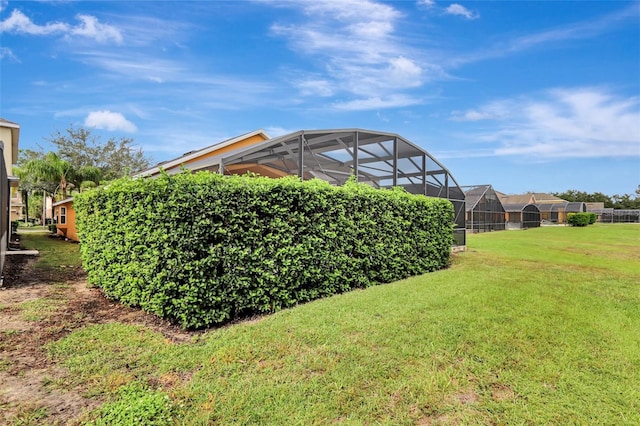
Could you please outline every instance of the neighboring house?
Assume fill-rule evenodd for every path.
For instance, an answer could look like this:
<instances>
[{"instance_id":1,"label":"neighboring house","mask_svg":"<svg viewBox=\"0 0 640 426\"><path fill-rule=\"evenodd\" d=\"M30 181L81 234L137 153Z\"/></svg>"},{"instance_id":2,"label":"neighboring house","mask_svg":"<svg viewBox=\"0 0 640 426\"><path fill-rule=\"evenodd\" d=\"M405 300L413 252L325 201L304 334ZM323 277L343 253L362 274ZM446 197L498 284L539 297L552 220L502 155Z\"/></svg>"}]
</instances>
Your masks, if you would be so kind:
<instances>
[{"instance_id":1,"label":"neighboring house","mask_svg":"<svg viewBox=\"0 0 640 426\"><path fill-rule=\"evenodd\" d=\"M13 171L12 166L18 161L18 151L20 128L19 124L0 118L0 149L2 152L3 160L0 165L0 269L0 273L3 271L5 254L8 247L9 240L11 212L11 188L17 188L18 184L18 179L13 176Z\"/></svg>"},{"instance_id":2,"label":"neighboring house","mask_svg":"<svg viewBox=\"0 0 640 426\"><path fill-rule=\"evenodd\" d=\"M161 171L171 174L179 173L184 169L195 171L216 171L214 164L219 155L236 151L265 141L269 139L268 135L261 130L257 130L215 144L199 150L194 150L174 159L160 163L148 169L136 173L133 177L154 177L160 175ZM73 197L53 203L51 210L47 204L45 217L51 217L56 218L57 233L73 241L78 241L75 219L75 211L73 207ZM265 168L256 167L250 171L260 174L267 175ZM287 175L283 173L278 176ZM48 211L52 212L50 216Z\"/></svg>"},{"instance_id":3,"label":"neighboring house","mask_svg":"<svg viewBox=\"0 0 640 426\"><path fill-rule=\"evenodd\" d=\"M56 221L57 233L62 236L74 241L78 241L78 237L76 227L76 216L75 211L73 208L73 198L66 198L66 199L53 203L54 217Z\"/></svg>"},{"instance_id":4,"label":"neighboring house","mask_svg":"<svg viewBox=\"0 0 640 426\"><path fill-rule=\"evenodd\" d=\"M163 171L169 174L173 174L178 173L185 168L191 171L204 171L202 170L214 171L218 171L218 158L222 155L231 153L268 140L269 136L263 130L257 130L242 135L231 138L199 150L190 151L177 158L160 163L146 170L138 172L133 176L140 177L157 176ZM260 174L267 170L258 166L253 171Z\"/></svg>"},{"instance_id":5,"label":"neighboring house","mask_svg":"<svg viewBox=\"0 0 640 426\"><path fill-rule=\"evenodd\" d=\"M515 195L509 195L498 193L501 201L503 205L516 206L525 206L530 204L534 205L538 208L541 221L562 224L567 222L567 217L569 213L585 212L587 209L585 203L581 202L569 202L561 198L545 193L534 193L530 193ZM530 213L536 213L531 209Z\"/></svg>"},{"instance_id":6,"label":"neighboring house","mask_svg":"<svg viewBox=\"0 0 640 426\"><path fill-rule=\"evenodd\" d=\"M10 220L13 221L22 220L24 215L23 216L24 205L22 201L21 191L19 189L17 185L13 184L10 189Z\"/></svg>"}]
</instances>

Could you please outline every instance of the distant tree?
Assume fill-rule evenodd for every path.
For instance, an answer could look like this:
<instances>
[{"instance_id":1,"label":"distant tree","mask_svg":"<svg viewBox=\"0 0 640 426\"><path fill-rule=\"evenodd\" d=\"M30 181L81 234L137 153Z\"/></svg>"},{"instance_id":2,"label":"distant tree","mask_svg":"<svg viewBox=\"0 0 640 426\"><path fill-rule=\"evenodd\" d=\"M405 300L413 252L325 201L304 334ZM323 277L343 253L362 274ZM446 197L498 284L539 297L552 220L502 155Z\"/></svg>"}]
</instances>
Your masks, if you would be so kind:
<instances>
[{"instance_id":1,"label":"distant tree","mask_svg":"<svg viewBox=\"0 0 640 426\"><path fill-rule=\"evenodd\" d=\"M112 137L103 143L98 136L92 134L91 130L71 125L65 132L56 131L46 140L56 146L59 157L69 163L77 170L89 167L94 167L100 171L102 180L111 180L148 168L150 163L148 158L144 154L141 149L135 148L133 139L127 138L116 139Z\"/></svg>"},{"instance_id":2,"label":"distant tree","mask_svg":"<svg viewBox=\"0 0 640 426\"><path fill-rule=\"evenodd\" d=\"M29 197L29 201L27 205L25 202L26 219L32 218L39 222L43 221L42 220L43 208L43 192L34 191Z\"/></svg>"},{"instance_id":3,"label":"distant tree","mask_svg":"<svg viewBox=\"0 0 640 426\"><path fill-rule=\"evenodd\" d=\"M603 193L597 192L591 194L586 192L571 189L563 192L558 192L551 194L570 202L604 202L604 207L608 208L613 206L613 202L611 198Z\"/></svg>"},{"instance_id":4,"label":"distant tree","mask_svg":"<svg viewBox=\"0 0 640 426\"><path fill-rule=\"evenodd\" d=\"M613 202L613 207L619 209L640 209L640 197L635 195L627 194L620 195L616 194L612 196Z\"/></svg>"},{"instance_id":5,"label":"distant tree","mask_svg":"<svg viewBox=\"0 0 640 426\"><path fill-rule=\"evenodd\" d=\"M608 196L600 192L589 193L572 189L562 192L557 192L551 194L570 202L603 202L605 208L628 209L640 209L640 184L634 193L636 195L628 194Z\"/></svg>"}]
</instances>

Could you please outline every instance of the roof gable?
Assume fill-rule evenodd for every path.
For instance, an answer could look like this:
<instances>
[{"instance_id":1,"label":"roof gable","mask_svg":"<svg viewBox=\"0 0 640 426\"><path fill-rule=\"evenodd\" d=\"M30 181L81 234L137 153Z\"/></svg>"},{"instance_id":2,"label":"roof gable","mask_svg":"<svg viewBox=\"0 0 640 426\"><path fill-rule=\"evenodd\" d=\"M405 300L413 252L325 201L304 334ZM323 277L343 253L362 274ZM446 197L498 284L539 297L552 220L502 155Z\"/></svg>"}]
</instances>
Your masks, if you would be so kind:
<instances>
[{"instance_id":1,"label":"roof gable","mask_svg":"<svg viewBox=\"0 0 640 426\"><path fill-rule=\"evenodd\" d=\"M136 177L151 176L160 173L160 170L167 170L179 167L188 163L198 163L200 168L207 158L213 158L218 153L233 150L235 145L247 141L255 143L259 143L270 138L263 130L256 130L217 143L201 149L188 152L179 157L166 161L160 163L148 169L135 174ZM251 141L252 138L256 141Z\"/></svg>"}]
</instances>

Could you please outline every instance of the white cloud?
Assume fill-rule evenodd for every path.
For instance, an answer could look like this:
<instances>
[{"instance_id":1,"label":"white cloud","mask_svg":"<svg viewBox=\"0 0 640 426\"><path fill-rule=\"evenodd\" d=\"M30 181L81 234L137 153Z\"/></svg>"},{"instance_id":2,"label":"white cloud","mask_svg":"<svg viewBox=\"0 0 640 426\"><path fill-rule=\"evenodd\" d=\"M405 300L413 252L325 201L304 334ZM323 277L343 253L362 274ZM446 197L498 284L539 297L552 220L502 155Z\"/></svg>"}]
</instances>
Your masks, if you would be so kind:
<instances>
[{"instance_id":1,"label":"white cloud","mask_svg":"<svg viewBox=\"0 0 640 426\"><path fill-rule=\"evenodd\" d=\"M390 59L387 70L390 80L394 86L401 87L415 87L421 85L422 68L411 60L401 56L399 57Z\"/></svg>"},{"instance_id":2,"label":"white cloud","mask_svg":"<svg viewBox=\"0 0 640 426\"><path fill-rule=\"evenodd\" d=\"M404 42L395 29L403 15L390 4L366 0L346 1L294 2L270 2L279 6L299 8L305 16L304 22L272 25L272 31L275 35L287 38L292 48L307 55L318 68L317 73L324 77L311 79L303 84L294 81L303 96L338 96L343 94L355 99L351 101L332 103L336 109L366 109L414 105L419 98L405 94L408 89L421 88L426 82L443 76L442 69L423 60L419 51L409 47L409 41Z\"/></svg>"},{"instance_id":3,"label":"white cloud","mask_svg":"<svg viewBox=\"0 0 640 426\"><path fill-rule=\"evenodd\" d=\"M425 101L423 99L401 94L391 95L383 98L379 97L364 98L343 102L337 102L331 105L332 107L338 110L349 111L356 111L382 109L403 107L420 104Z\"/></svg>"},{"instance_id":4,"label":"white cloud","mask_svg":"<svg viewBox=\"0 0 640 426\"><path fill-rule=\"evenodd\" d=\"M311 78L313 79L304 80L297 83L296 84L300 91L302 95L307 96L313 96L328 97L334 95L334 90L331 82L325 79L315 78Z\"/></svg>"},{"instance_id":5,"label":"white cloud","mask_svg":"<svg viewBox=\"0 0 640 426\"><path fill-rule=\"evenodd\" d=\"M451 113L450 120L463 122L466 121L476 121L494 119L494 120L503 118L508 116L510 106L503 101L497 101L485 105L479 110L473 109L466 111L454 111Z\"/></svg>"},{"instance_id":6,"label":"white cloud","mask_svg":"<svg viewBox=\"0 0 640 426\"><path fill-rule=\"evenodd\" d=\"M0 47L0 59L10 59L14 61L19 62L19 61L11 49L4 47Z\"/></svg>"},{"instance_id":7,"label":"white cloud","mask_svg":"<svg viewBox=\"0 0 640 426\"><path fill-rule=\"evenodd\" d=\"M435 4L435 0L419 0L416 2L418 6L422 6L427 7L429 8L434 6Z\"/></svg>"},{"instance_id":8,"label":"white cloud","mask_svg":"<svg viewBox=\"0 0 640 426\"><path fill-rule=\"evenodd\" d=\"M107 110L103 110L101 111L94 111L89 113L85 120L84 126L100 129L105 129L111 131L137 132L137 127L120 113L114 112Z\"/></svg>"},{"instance_id":9,"label":"white cloud","mask_svg":"<svg viewBox=\"0 0 640 426\"><path fill-rule=\"evenodd\" d=\"M493 155L517 155L547 158L567 157L567 158L640 156L640 97L623 98L600 88L587 87L574 89L557 89L548 91L537 98L526 97L497 101L480 108L452 114L459 121L494 120L495 128L468 136L478 141L498 145L493 151ZM493 123L486 121L484 127L488 128Z\"/></svg>"},{"instance_id":10,"label":"white cloud","mask_svg":"<svg viewBox=\"0 0 640 426\"><path fill-rule=\"evenodd\" d=\"M123 39L122 35L118 29L109 25L100 23L96 17L88 15L78 15L77 18L81 23L77 26L70 29L70 34L74 35L78 35L94 39L99 42L108 42L110 39L117 43L121 43Z\"/></svg>"},{"instance_id":11,"label":"white cloud","mask_svg":"<svg viewBox=\"0 0 640 426\"><path fill-rule=\"evenodd\" d=\"M5 32L20 34L35 35L41 36L59 34L69 37L74 36L79 36L95 40L99 42L106 42L113 41L117 43L121 43L123 39L121 32L115 27L107 24L100 23L97 18L89 15L77 15L77 19L81 22L75 26L60 22L50 22L43 25L36 24L32 20L19 10L14 9L9 17L0 22L0 33Z\"/></svg>"},{"instance_id":12,"label":"white cloud","mask_svg":"<svg viewBox=\"0 0 640 426\"><path fill-rule=\"evenodd\" d=\"M281 127L277 126L269 126L264 129L265 132L269 137L274 138L288 134L299 130L301 129L294 129L294 130Z\"/></svg>"},{"instance_id":13,"label":"white cloud","mask_svg":"<svg viewBox=\"0 0 640 426\"><path fill-rule=\"evenodd\" d=\"M475 121L489 119L494 117L486 111L482 111L482 112L474 110L470 110L465 112L455 111L451 112L451 121Z\"/></svg>"},{"instance_id":14,"label":"white cloud","mask_svg":"<svg viewBox=\"0 0 640 426\"><path fill-rule=\"evenodd\" d=\"M6 32L19 33L33 35L45 35L59 33L65 33L69 31L69 27L67 24L59 22L53 22L42 25L38 25L32 22L31 19L18 10L14 9L9 17L0 22L0 32Z\"/></svg>"},{"instance_id":15,"label":"white cloud","mask_svg":"<svg viewBox=\"0 0 640 426\"><path fill-rule=\"evenodd\" d=\"M445 9L445 13L452 15L461 16L465 18L471 20L476 19L480 16L478 14L471 11L465 7L459 4L455 3L450 5Z\"/></svg>"}]
</instances>

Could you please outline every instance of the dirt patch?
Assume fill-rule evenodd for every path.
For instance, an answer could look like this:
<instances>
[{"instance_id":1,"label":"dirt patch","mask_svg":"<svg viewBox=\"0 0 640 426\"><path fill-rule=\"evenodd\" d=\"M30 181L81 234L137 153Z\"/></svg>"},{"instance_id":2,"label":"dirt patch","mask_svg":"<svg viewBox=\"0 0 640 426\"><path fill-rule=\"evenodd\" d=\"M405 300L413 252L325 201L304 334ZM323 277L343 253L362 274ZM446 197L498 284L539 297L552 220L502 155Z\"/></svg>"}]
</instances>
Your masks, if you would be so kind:
<instances>
[{"instance_id":1,"label":"dirt patch","mask_svg":"<svg viewBox=\"0 0 640 426\"><path fill-rule=\"evenodd\" d=\"M52 271L35 267L36 257L13 255L6 257L4 285L0 289L0 424L51 424L55 425L80 424L85 413L94 409L103 402L94 398L83 397L84 389L61 390L59 386L51 386L52 382L64 380L67 372L48 357L43 345L63 338L74 330L89 325L113 322L142 325L165 336L169 340L179 342L189 341L199 333L185 331L154 316L107 299L99 289L88 287L85 275L81 268L62 268Z\"/></svg>"}]
</instances>

